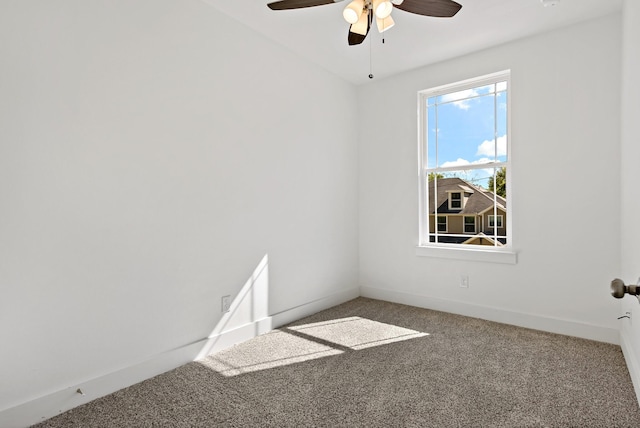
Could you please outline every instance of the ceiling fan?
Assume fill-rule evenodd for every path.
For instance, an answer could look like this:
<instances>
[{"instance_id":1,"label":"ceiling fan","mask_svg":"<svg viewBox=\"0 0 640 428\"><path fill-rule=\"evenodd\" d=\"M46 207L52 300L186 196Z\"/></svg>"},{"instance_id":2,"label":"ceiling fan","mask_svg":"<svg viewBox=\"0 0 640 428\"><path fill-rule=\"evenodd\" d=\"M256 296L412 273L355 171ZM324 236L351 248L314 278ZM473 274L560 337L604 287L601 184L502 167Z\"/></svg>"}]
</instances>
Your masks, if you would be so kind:
<instances>
[{"instance_id":1,"label":"ceiling fan","mask_svg":"<svg viewBox=\"0 0 640 428\"><path fill-rule=\"evenodd\" d=\"M452 0L353 0L344 9L343 16L350 25L348 36L348 45L357 45L362 43L366 38L375 19L379 32L383 32L391 28L394 24L391 14L394 6L399 9L416 14L433 17L452 17L463 7L458 3ZM344 0L281 0L267 4L271 10L283 10L304 8L336 3Z\"/></svg>"}]
</instances>

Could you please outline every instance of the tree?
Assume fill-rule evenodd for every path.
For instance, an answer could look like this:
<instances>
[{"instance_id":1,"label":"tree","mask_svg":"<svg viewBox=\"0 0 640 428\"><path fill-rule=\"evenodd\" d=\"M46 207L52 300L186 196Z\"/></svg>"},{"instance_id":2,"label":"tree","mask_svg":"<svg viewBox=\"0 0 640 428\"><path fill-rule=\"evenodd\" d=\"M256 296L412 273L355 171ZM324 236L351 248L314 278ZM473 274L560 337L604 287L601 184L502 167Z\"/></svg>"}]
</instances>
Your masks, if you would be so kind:
<instances>
[{"instance_id":1,"label":"tree","mask_svg":"<svg viewBox=\"0 0 640 428\"><path fill-rule=\"evenodd\" d=\"M428 174L428 180L429 182L434 180L435 178L440 179L441 179L445 178L443 174L437 173L433 173L433 172Z\"/></svg>"},{"instance_id":2,"label":"tree","mask_svg":"<svg viewBox=\"0 0 640 428\"><path fill-rule=\"evenodd\" d=\"M506 198L506 168L502 167L496 172L495 179L496 189L495 193L501 196ZM494 179L492 176L488 181L488 190L494 193Z\"/></svg>"}]
</instances>

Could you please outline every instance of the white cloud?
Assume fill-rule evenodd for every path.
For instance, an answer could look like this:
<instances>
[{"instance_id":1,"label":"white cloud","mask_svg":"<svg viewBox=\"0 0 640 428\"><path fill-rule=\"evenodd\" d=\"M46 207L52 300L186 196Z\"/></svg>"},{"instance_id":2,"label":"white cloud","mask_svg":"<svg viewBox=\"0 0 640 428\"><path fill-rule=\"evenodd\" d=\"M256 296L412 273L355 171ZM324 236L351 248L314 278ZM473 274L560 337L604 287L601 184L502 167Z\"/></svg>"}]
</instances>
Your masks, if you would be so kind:
<instances>
[{"instance_id":1,"label":"white cloud","mask_svg":"<svg viewBox=\"0 0 640 428\"><path fill-rule=\"evenodd\" d=\"M483 164L489 163L493 161L492 159L484 158L472 161L467 160L462 158L458 158L457 160L453 161L448 161L439 166L446 168L449 167L462 167L470 165ZM460 168L463 169L465 168Z\"/></svg>"},{"instance_id":2,"label":"white cloud","mask_svg":"<svg viewBox=\"0 0 640 428\"><path fill-rule=\"evenodd\" d=\"M445 167L464 166L469 165L472 163L467 160L460 158L456 159L458 160L444 162L441 166L441 167Z\"/></svg>"},{"instance_id":3,"label":"white cloud","mask_svg":"<svg viewBox=\"0 0 640 428\"><path fill-rule=\"evenodd\" d=\"M484 140L478 147L476 155L482 155L491 157L495 156L495 147L494 140ZM507 138L505 134L504 136L498 137L497 142L497 156L505 156L507 153Z\"/></svg>"},{"instance_id":4,"label":"white cloud","mask_svg":"<svg viewBox=\"0 0 640 428\"><path fill-rule=\"evenodd\" d=\"M468 110L471 106L467 98L476 96L479 94L473 89L469 89L460 91L443 95L441 98L441 102L450 102L457 107L463 110Z\"/></svg>"}]
</instances>

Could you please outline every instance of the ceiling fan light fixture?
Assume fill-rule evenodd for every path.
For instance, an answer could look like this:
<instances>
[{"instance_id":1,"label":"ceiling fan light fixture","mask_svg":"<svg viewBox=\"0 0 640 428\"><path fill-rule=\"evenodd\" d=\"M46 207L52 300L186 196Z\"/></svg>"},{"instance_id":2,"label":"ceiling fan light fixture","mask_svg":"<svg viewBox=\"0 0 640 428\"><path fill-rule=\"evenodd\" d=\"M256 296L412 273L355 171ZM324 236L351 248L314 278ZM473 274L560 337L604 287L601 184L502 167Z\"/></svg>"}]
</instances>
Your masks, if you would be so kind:
<instances>
[{"instance_id":1,"label":"ceiling fan light fixture","mask_svg":"<svg viewBox=\"0 0 640 428\"><path fill-rule=\"evenodd\" d=\"M395 23L391 17L394 7L418 15L433 17L451 18L459 12L462 6L454 0L347 0L347 5L343 10L343 17L350 25L347 40L349 46L360 45L365 40L373 25L374 15L378 29L381 33L393 27ZM271 0L267 5L270 10L284 10L301 9L337 3L345 0ZM563 0L537 0L546 5L558 4ZM382 42L386 41L383 36Z\"/></svg>"},{"instance_id":2,"label":"ceiling fan light fixture","mask_svg":"<svg viewBox=\"0 0 640 428\"><path fill-rule=\"evenodd\" d=\"M369 25L368 10L367 13L362 13L359 19L356 23L351 25L350 32L361 35L366 36Z\"/></svg>"},{"instance_id":3,"label":"ceiling fan light fixture","mask_svg":"<svg viewBox=\"0 0 640 428\"><path fill-rule=\"evenodd\" d=\"M379 18L376 18L377 26L379 32L382 33L388 30L393 27L395 23L392 17L388 15L388 17L383 19Z\"/></svg>"},{"instance_id":4,"label":"ceiling fan light fixture","mask_svg":"<svg viewBox=\"0 0 640 428\"><path fill-rule=\"evenodd\" d=\"M361 17L363 13L364 7L364 0L354 0L347 5L343 11L343 16L346 21L351 24L356 24Z\"/></svg>"},{"instance_id":5,"label":"ceiling fan light fixture","mask_svg":"<svg viewBox=\"0 0 640 428\"><path fill-rule=\"evenodd\" d=\"M388 0L373 0L373 9L375 14L377 18L384 19L390 16L393 8L393 4Z\"/></svg>"}]
</instances>

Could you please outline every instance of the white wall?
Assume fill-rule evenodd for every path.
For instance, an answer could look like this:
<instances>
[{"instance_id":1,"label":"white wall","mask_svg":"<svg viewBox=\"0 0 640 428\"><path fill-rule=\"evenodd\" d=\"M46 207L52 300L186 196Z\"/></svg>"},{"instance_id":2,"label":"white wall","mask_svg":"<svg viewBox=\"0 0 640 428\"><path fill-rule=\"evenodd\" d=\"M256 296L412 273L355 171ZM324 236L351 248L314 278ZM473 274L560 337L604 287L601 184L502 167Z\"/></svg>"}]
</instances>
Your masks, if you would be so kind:
<instances>
[{"instance_id":1,"label":"white wall","mask_svg":"<svg viewBox=\"0 0 640 428\"><path fill-rule=\"evenodd\" d=\"M612 342L616 342L618 307L609 294L609 281L619 273L619 179L620 153L619 142L620 84L620 15L615 15L508 44L409 72L359 88L359 109L364 120L360 129L360 282L362 294L525 326ZM513 230L518 262L514 265L441 259L416 256L417 234L417 148L416 91L511 68L512 126ZM469 274L470 288L459 288L460 274Z\"/></svg>"},{"instance_id":2,"label":"white wall","mask_svg":"<svg viewBox=\"0 0 640 428\"><path fill-rule=\"evenodd\" d=\"M0 1L0 411L138 363L208 337L221 319L220 296L237 294L266 255L269 257L270 315L353 289L357 293L357 190L356 95L354 87L270 42L198 0L57 0Z\"/></svg>"},{"instance_id":3,"label":"white wall","mask_svg":"<svg viewBox=\"0 0 640 428\"><path fill-rule=\"evenodd\" d=\"M640 110L640 79L640 58L637 54L640 50L640 3L635 0L626 0L623 9L623 47L621 137L622 144L621 153L621 227L622 263L620 277L628 284L635 284L640 276L640 230L637 219L640 215L640 202L638 188L640 184L640 169L638 163L640 159L640 122L637 115ZM621 313L631 312L632 320L622 319L621 339L624 352L636 391L636 395L640 398L640 305L635 297L627 296L623 299Z\"/></svg>"}]
</instances>

